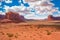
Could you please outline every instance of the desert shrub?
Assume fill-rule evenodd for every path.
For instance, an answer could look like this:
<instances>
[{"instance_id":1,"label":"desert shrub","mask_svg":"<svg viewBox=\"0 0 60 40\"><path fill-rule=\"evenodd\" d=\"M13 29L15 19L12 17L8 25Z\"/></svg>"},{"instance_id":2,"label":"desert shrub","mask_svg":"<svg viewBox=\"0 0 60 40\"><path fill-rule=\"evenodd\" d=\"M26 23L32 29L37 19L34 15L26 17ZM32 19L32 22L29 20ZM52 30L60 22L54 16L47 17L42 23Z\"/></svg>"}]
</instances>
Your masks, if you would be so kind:
<instances>
[{"instance_id":1,"label":"desert shrub","mask_svg":"<svg viewBox=\"0 0 60 40\"><path fill-rule=\"evenodd\" d=\"M15 34L15 38L18 38L17 34L16 36Z\"/></svg>"},{"instance_id":2,"label":"desert shrub","mask_svg":"<svg viewBox=\"0 0 60 40\"><path fill-rule=\"evenodd\" d=\"M13 34L9 33L7 33L8 37L13 37Z\"/></svg>"},{"instance_id":3,"label":"desert shrub","mask_svg":"<svg viewBox=\"0 0 60 40\"><path fill-rule=\"evenodd\" d=\"M18 38L18 33L16 33L15 38Z\"/></svg>"},{"instance_id":4,"label":"desert shrub","mask_svg":"<svg viewBox=\"0 0 60 40\"><path fill-rule=\"evenodd\" d=\"M48 30L44 30L48 33L46 34L49 35L52 33Z\"/></svg>"},{"instance_id":5,"label":"desert shrub","mask_svg":"<svg viewBox=\"0 0 60 40\"><path fill-rule=\"evenodd\" d=\"M5 34L2 32L0 32L3 36Z\"/></svg>"}]
</instances>

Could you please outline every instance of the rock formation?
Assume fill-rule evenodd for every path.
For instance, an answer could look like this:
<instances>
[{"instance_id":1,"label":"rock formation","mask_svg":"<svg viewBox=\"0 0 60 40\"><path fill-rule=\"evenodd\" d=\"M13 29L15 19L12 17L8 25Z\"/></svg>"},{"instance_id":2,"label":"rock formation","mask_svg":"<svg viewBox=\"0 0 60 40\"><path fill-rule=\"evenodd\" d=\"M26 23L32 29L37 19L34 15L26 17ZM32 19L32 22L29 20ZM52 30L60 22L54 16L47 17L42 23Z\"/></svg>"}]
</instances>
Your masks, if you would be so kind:
<instances>
[{"instance_id":1,"label":"rock formation","mask_svg":"<svg viewBox=\"0 0 60 40\"><path fill-rule=\"evenodd\" d=\"M17 13L13 12L7 12L6 14L6 18L13 21L14 22L24 22L25 20L25 18Z\"/></svg>"},{"instance_id":2,"label":"rock formation","mask_svg":"<svg viewBox=\"0 0 60 40\"><path fill-rule=\"evenodd\" d=\"M5 23L17 22L15 23L19 22L25 22L25 18L17 13L13 12L7 12L6 15L1 15L0 13L0 22Z\"/></svg>"},{"instance_id":3,"label":"rock formation","mask_svg":"<svg viewBox=\"0 0 60 40\"><path fill-rule=\"evenodd\" d=\"M48 18L48 20L60 20L60 17L55 17L51 15L49 15Z\"/></svg>"}]
</instances>

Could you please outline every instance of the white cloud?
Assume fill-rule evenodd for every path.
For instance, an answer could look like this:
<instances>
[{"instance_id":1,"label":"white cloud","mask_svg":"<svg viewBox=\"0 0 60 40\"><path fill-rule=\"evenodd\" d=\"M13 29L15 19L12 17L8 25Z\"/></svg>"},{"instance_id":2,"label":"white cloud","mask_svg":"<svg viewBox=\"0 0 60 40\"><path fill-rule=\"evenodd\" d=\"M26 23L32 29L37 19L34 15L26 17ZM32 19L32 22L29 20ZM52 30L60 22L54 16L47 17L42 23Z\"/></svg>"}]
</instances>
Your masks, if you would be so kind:
<instances>
[{"instance_id":1,"label":"white cloud","mask_svg":"<svg viewBox=\"0 0 60 40\"><path fill-rule=\"evenodd\" d=\"M7 3L12 3L12 0L3 0Z\"/></svg>"},{"instance_id":2,"label":"white cloud","mask_svg":"<svg viewBox=\"0 0 60 40\"><path fill-rule=\"evenodd\" d=\"M24 5L20 6L14 6L10 7L5 5L4 9L6 9L6 12L14 10L13 11L13 12L17 12L21 10L21 11L25 10L26 7L22 6Z\"/></svg>"},{"instance_id":3,"label":"white cloud","mask_svg":"<svg viewBox=\"0 0 60 40\"><path fill-rule=\"evenodd\" d=\"M25 16L26 19L36 19L34 20L44 19L48 17L43 15L42 14L42 18L41 16L34 15L36 14L33 14Z\"/></svg>"},{"instance_id":4,"label":"white cloud","mask_svg":"<svg viewBox=\"0 0 60 40\"><path fill-rule=\"evenodd\" d=\"M1 15L5 15L5 12L0 11L0 13Z\"/></svg>"},{"instance_id":5,"label":"white cloud","mask_svg":"<svg viewBox=\"0 0 60 40\"><path fill-rule=\"evenodd\" d=\"M23 4L21 6L12 6L12 7L10 7L5 5L5 8L7 13L8 11L18 12L20 15L24 15L26 19L27 18L27 19L44 19L44 18L47 18L48 15L52 15L54 12L57 12L60 13L60 11L58 10L58 8L53 7L54 6L54 4L50 2L50 0L39 0L37 1L37 0L29 0L29 1L28 0L24 0L29 3L30 6L31 6L26 8L26 7L25 8ZM35 10L35 12L31 12L32 7ZM41 16L38 16L38 15L41 15ZM47 16L44 16L44 15L47 15ZM42 17L41 17L42 16Z\"/></svg>"}]
</instances>

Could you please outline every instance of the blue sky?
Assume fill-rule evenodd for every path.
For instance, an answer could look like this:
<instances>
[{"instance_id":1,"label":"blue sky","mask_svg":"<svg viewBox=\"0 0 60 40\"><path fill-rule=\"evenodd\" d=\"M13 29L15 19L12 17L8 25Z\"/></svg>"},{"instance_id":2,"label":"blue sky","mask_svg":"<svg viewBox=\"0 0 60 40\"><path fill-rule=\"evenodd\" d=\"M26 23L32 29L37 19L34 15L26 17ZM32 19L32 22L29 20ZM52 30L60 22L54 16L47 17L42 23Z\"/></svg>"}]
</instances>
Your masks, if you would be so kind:
<instances>
[{"instance_id":1,"label":"blue sky","mask_svg":"<svg viewBox=\"0 0 60 40\"><path fill-rule=\"evenodd\" d=\"M60 10L60 0L52 0L54 1L50 1L55 5L53 6L59 8L59 12ZM56 12L55 13L54 11L53 16L60 16L60 14Z\"/></svg>"},{"instance_id":2,"label":"blue sky","mask_svg":"<svg viewBox=\"0 0 60 40\"><path fill-rule=\"evenodd\" d=\"M5 12L5 9L4 8L5 6L4 5L9 6L9 7L12 7L12 6L20 6L22 4L24 5L24 7L28 7L32 5L29 5L29 3L25 2L23 0L21 0L21 2L19 2L19 0L12 0L12 3L6 3L4 0L3 2L0 2L2 4L0 5L0 11L2 11ZM53 1L51 1L54 4L54 7L56 7L59 8L60 11L60 0L53 0ZM44 15L40 15L38 14L38 15L36 15L36 16L34 15L34 17L31 18L34 18L35 16L36 18L43 18L47 16L47 14ZM57 16L60 15L58 12L54 12L53 15L57 15ZM26 17L28 17L27 15ZM34 10L31 10L34 11ZM36 17L37 16L37 17Z\"/></svg>"},{"instance_id":3,"label":"blue sky","mask_svg":"<svg viewBox=\"0 0 60 40\"><path fill-rule=\"evenodd\" d=\"M30 5L28 3L24 3L23 0L21 0L21 3L18 3L18 0L12 0L12 3L8 3L2 2L2 6L1 4L2 8L0 8L0 10L2 10L5 4L6 5L11 7L12 6L18 6L22 4L23 4L28 7ZM60 0L52 0L54 1L50 1L56 5L53 7L58 7L60 11Z\"/></svg>"},{"instance_id":4,"label":"blue sky","mask_svg":"<svg viewBox=\"0 0 60 40\"><path fill-rule=\"evenodd\" d=\"M3 8L0 8L0 12L1 10L4 11L4 5L11 7L14 6L20 6L22 3L25 7L29 7L29 4L28 3L24 3L23 0L21 0L20 4L18 1L19 0L12 0L12 3L6 3L5 1L1 2L1 7Z\"/></svg>"},{"instance_id":5,"label":"blue sky","mask_svg":"<svg viewBox=\"0 0 60 40\"><path fill-rule=\"evenodd\" d=\"M60 0L52 0L54 1L50 1L55 4L55 7L58 7L60 11Z\"/></svg>"}]
</instances>

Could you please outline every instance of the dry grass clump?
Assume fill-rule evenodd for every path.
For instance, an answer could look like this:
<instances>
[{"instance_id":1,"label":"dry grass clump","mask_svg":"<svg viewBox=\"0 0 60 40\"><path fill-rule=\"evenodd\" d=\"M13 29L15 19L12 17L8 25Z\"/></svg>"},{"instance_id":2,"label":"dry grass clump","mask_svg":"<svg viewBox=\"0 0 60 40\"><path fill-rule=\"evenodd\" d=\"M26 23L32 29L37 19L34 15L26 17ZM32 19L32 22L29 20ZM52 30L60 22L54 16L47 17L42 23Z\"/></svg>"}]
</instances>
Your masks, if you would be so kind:
<instances>
[{"instance_id":1,"label":"dry grass clump","mask_svg":"<svg viewBox=\"0 0 60 40\"><path fill-rule=\"evenodd\" d=\"M47 35L51 35L51 32L49 30L45 30L47 33Z\"/></svg>"},{"instance_id":2,"label":"dry grass clump","mask_svg":"<svg viewBox=\"0 0 60 40\"><path fill-rule=\"evenodd\" d=\"M14 35L10 33L7 33L8 38L9 37L13 37Z\"/></svg>"},{"instance_id":3,"label":"dry grass clump","mask_svg":"<svg viewBox=\"0 0 60 40\"><path fill-rule=\"evenodd\" d=\"M1 31L0 34L4 35L3 31L2 33Z\"/></svg>"}]
</instances>

